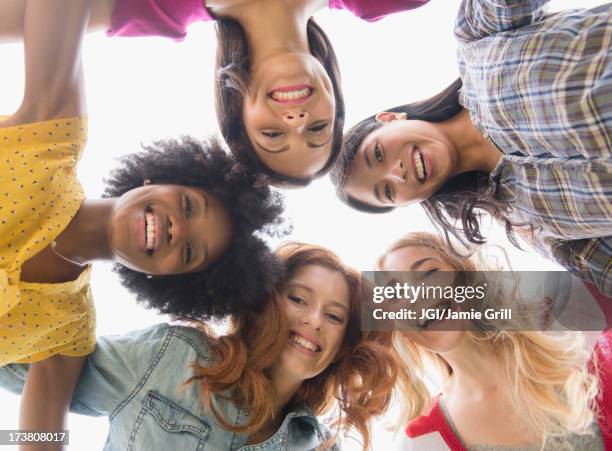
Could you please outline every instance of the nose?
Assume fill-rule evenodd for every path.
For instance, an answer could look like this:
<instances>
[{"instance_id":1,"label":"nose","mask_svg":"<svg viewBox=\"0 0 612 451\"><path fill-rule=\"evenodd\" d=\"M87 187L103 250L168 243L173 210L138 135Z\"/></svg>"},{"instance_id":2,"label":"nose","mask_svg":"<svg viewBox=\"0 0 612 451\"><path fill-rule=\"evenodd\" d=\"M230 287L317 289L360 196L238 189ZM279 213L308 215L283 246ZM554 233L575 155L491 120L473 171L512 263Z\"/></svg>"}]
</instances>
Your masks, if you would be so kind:
<instances>
[{"instance_id":1,"label":"nose","mask_svg":"<svg viewBox=\"0 0 612 451\"><path fill-rule=\"evenodd\" d=\"M399 181L404 182L406 181L406 169L401 158L398 158L397 160L390 169L390 170L389 174L392 179L395 179Z\"/></svg>"},{"instance_id":2,"label":"nose","mask_svg":"<svg viewBox=\"0 0 612 451\"><path fill-rule=\"evenodd\" d=\"M308 112L304 111L286 111L282 116L283 121L290 127L297 128L301 133L301 129L304 127L308 120Z\"/></svg>"},{"instance_id":3,"label":"nose","mask_svg":"<svg viewBox=\"0 0 612 451\"><path fill-rule=\"evenodd\" d=\"M322 313L317 309L310 309L309 311L305 312L302 321L305 326L308 326L317 331L321 330L322 318Z\"/></svg>"},{"instance_id":4,"label":"nose","mask_svg":"<svg viewBox=\"0 0 612 451\"><path fill-rule=\"evenodd\" d=\"M183 238L185 231L185 225L182 223L180 218L175 216L169 216L167 226L167 241L169 245L175 245L183 240Z\"/></svg>"}]
</instances>

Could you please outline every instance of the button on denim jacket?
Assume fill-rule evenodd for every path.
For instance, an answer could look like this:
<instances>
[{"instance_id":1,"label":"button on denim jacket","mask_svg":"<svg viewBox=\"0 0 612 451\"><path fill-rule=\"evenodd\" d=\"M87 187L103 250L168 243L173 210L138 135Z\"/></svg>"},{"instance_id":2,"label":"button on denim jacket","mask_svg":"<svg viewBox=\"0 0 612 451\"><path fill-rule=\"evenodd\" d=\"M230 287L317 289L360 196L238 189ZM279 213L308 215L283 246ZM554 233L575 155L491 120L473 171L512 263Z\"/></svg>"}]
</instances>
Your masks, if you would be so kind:
<instances>
[{"instance_id":1,"label":"button on denim jacket","mask_svg":"<svg viewBox=\"0 0 612 451\"><path fill-rule=\"evenodd\" d=\"M98 339L95 352L89 356L71 403L70 412L94 416L108 416L110 424L108 437L104 447L105 451L151 451L155 450L196 451L238 450L245 451L293 450L300 451L316 449L329 434L306 405L288 412L277 432L266 441L255 445L245 445L248 436L226 431L216 422L212 413L203 407L199 398L199 386L198 382L182 385L194 373L190 366L196 360L205 365L210 358L210 350L205 336L193 328L160 324L143 330L135 331L123 336L102 337ZM28 368L28 364L11 364L0 368L0 386L16 393L22 392ZM249 419L232 402L215 398L213 402L218 411L231 423L242 424Z\"/></svg>"}]
</instances>

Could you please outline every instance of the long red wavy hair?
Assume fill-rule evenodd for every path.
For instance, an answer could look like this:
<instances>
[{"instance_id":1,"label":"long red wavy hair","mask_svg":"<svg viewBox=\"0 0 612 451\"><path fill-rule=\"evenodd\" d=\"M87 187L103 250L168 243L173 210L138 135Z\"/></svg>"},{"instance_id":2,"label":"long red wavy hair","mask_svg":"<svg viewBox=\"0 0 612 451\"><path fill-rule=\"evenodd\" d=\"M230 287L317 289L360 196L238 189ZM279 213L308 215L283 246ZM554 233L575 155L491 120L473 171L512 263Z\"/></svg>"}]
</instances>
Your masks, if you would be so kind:
<instances>
[{"instance_id":1,"label":"long red wavy hair","mask_svg":"<svg viewBox=\"0 0 612 451\"><path fill-rule=\"evenodd\" d=\"M353 427L362 435L364 449L370 446L370 420L386 411L392 399L393 389L398 377L399 362L392 345L392 334L383 332L363 332L360 326L361 289L360 273L342 263L334 253L320 246L298 243L287 243L275 252L285 266L284 276L277 289L277 297L265 305L263 310L232 319L230 329L226 335L214 338L206 326L199 326L211 339L211 348L216 357L208 367L194 363L195 374L189 381L200 380L202 401L210 408L221 425L228 430L239 433L250 434L259 430L275 418L273 398L274 388L267 370L279 357L288 340L287 319L277 300L288 282L299 269L307 265L317 265L339 272L345 279L350 291L350 312L342 345L334 361L316 377L304 381L289 403L306 403L318 416L337 408L339 412L334 422L337 432ZM230 424L211 404L212 395L224 397L249 410L250 422L241 426Z\"/></svg>"}]
</instances>

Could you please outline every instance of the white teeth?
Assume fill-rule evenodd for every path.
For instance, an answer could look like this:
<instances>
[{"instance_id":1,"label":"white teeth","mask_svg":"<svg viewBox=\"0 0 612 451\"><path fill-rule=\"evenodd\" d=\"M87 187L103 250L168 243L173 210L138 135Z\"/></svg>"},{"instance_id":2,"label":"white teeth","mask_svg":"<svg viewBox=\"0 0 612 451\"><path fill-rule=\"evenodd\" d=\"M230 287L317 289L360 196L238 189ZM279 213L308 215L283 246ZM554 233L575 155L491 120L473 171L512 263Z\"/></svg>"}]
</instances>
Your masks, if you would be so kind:
<instances>
[{"instance_id":1,"label":"white teeth","mask_svg":"<svg viewBox=\"0 0 612 451\"><path fill-rule=\"evenodd\" d=\"M413 154L413 160L416 170L417 174L417 178L421 181L424 181L425 179L426 174L425 167L423 162L421 153L419 151L415 151Z\"/></svg>"},{"instance_id":2,"label":"white teeth","mask_svg":"<svg viewBox=\"0 0 612 451\"><path fill-rule=\"evenodd\" d=\"M146 246L147 250L153 250L155 243L155 216L151 213L145 213L145 230Z\"/></svg>"},{"instance_id":3,"label":"white teeth","mask_svg":"<svg viewBox=\"0 0 612 451\"><path fill-rule=\"evenodd\" d=\"M273 99L282 101L293 100L299 99L307 97L310 93L310 88L307 87L299 90L279 92L280 91L273 91L271 95Z\"/></svg>"},{"instance_id":4,"label":"white teeth","mask_svg":"<svg viewBox=\"0 0 612 451\"><path fill-rule=\"evenodd\" d=\"M316 352L320 350L320 347L314 343L296 334L291 334L290 339L297 344L313 352Z\"/></svg>"}]
</instances>

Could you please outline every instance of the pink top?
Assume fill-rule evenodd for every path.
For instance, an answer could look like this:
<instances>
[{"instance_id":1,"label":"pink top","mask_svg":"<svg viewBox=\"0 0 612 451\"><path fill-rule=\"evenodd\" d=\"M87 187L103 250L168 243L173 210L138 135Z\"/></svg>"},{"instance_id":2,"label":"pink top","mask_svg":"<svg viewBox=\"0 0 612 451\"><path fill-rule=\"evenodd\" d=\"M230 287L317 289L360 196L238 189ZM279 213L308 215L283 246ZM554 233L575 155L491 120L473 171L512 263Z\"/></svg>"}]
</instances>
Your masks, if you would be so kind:
<instances>
[{"instance_id":1,"label":"pink top","mask_svg":"<svg viewBox=\"0 0 612 451\"><path fill-rule=\"evenodd\" d=\"M193 22L215 20L214 15L205 7L205 0L117 0L114 7L110 27L107 31L107 36L163 36L179 41L185 38L188 26ZM346 9L362 19L368 21L376 21L390 14L419 7L430 0L329 0L329 9Z\"/></svg>"},{"instance_id":2,"label":"pink top","mask_svg":"<svg viewBox=\"0 0 612 451\"><path fill-rule=\"evenodd\" d=\"M439 397L435 397L433 407L429 413L418 417L409 424L405 431L410 440L409 448L414 450L429 449L444 449L452 451L467 451L463 444L450 425L439 403ZM590 364L591 369L596 365L600 384L599 395L597 401L598 413L596 417L606 451L612 451L612 331L606 330L601 336L594 350Z\"/></svg>"}]
</instances>

